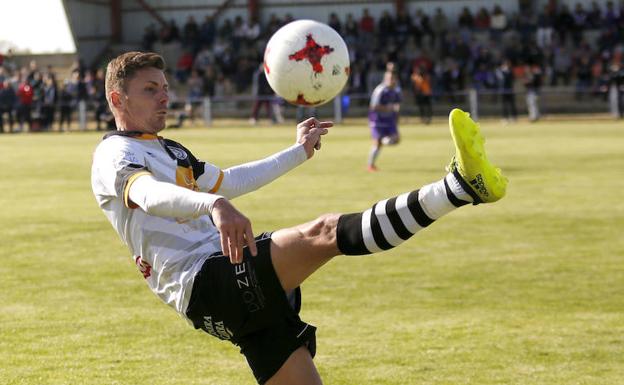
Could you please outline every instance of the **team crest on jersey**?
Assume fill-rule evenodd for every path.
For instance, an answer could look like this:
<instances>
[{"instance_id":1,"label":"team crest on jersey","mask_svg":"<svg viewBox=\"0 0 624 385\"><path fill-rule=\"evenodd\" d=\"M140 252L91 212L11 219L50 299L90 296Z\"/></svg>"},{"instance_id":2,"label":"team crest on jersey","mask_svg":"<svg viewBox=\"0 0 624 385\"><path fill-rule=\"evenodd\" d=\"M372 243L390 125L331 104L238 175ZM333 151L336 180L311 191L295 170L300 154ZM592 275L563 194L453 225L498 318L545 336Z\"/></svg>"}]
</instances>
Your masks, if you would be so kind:
<instances>
[{"instance_id":1,"label":"team crest on jersey","mask_svg":"<svg viewBox=\"0 0 624 385\"><path fill-rule=\"evenodd\" d=\"M188 158L188 156L186 152L179 148L172 146L167 146L169 150L173 153L175 157L181 160L184 160Z\"/></svg>"}]
</instances>

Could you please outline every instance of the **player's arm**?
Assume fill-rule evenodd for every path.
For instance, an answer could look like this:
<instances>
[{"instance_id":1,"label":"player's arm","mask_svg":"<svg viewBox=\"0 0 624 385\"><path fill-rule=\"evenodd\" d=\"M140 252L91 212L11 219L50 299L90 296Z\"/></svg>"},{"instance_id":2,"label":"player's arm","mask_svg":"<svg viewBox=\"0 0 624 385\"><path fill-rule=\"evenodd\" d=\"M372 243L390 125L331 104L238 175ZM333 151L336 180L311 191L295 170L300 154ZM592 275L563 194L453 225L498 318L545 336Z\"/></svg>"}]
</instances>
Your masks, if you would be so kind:
<instances>
[{"instance_id":1,"label":"player's arm","mask_svg":"<svg viewBox=\"0 0 624 385\"><path fill-rule=\"evenodd\" d=\"M148 214L157 216L181 218L193 218L202 215L211 215L220 235L223 254L230 257L231 263L238 263L242 262L244 246L248 246L251 254L256 256L257 252L250 220L241 213L222 196L203 192L198 192L169 183L159 181L147 172L141 172L134 178L130 178L125 189L124 200L128 207L139 207Z\"/></svg>"},{"instance_id":2,"label":"player's arm","mask_svg":"<svg viewBox=\"0 0 624 385\"><path fill-rule=\"evenodd\" d=\"M313 156L315 151L320 149L320 137L328 132L328 128L333 126L333 122L321 122L313 118L309 118L297 126L297 136L296 143L290 147L266 158L236 166L224 170L216 188L210 180L210 176L215 173L205 173L197 179L200 188L214 191L227 198L231 199L256 190L288 172Z\"/></svg>"},{"instance_id":3,"label":"player's arm","mask_svg":"<svg viewBox=\"0 0 624 385\"><path fill-rule=\"evenodd\" d=\"M383 92L384 88L378 85L373 91L370 101L369 105L369 109L373 111L378 112L385 113L394 111L392 104L383 102L381 97Z\"/></svg>"},{"instance_id":4,"label":"player's arm","mask_svg":"<svg viewBox=\"0 0 624 385\"><path fill-rule=\"evenodd\" d=\"M178 186L174 184L160 181L155 178L148 172L141 172L130 178L126 187L124 195L124 202L128 208L134 208L139 207L148 214L163 217L188 218L195 218L202 215L209 215L212 211L214 203L219 199L224 197L218 195L202 192L196 192L189 189Z\"/></svg>"}]
</instances>

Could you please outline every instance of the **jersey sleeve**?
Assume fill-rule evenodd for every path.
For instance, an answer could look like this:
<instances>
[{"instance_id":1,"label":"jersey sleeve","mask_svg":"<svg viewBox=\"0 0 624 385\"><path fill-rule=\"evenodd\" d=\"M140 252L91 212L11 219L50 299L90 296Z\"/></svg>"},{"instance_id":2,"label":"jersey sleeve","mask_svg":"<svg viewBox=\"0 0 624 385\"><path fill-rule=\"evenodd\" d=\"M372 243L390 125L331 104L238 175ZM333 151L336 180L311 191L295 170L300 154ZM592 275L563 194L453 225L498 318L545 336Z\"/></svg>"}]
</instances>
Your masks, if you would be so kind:
<instances>
[{"instance_id":1,"label":"jersey sleeve","mask_svg":"<svg viewBox=\"0 0 624 385\"><path fill-rule=\"evenodd\" d=\"M222 184L224 176L224 172L218 167L210 163L203 162L202 173L196 179L200 191L211 193L215 193L218 191Z\"/></svg>"},{"instance_id":2,"label":"jersey sleeve","mask_svg":"<svg viewBox=\"0 0 624 385\"><path fill-rule=\"evenodd\" d=\"M129 188L133 181L141 175L150 174L146 165L144 151L137 145L131 141L123 138L112 138L104 141L98 146L94 154L92 169L92 188L100 206L113 199L118 198L123 199L125 205L130 208L134 208L139 207L130 201L128 196Z\"/></svg>"}]
</instances>

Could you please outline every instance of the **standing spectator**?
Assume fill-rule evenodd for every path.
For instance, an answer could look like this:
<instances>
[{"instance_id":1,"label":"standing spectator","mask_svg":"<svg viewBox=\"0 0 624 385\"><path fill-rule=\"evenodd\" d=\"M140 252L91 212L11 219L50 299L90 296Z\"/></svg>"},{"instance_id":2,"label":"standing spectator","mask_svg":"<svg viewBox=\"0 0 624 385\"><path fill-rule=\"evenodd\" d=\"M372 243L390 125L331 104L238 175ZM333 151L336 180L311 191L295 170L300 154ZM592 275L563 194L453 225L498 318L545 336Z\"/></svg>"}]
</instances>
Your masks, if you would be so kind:
<instances>
[{"instance_id":1,"label":"standing spectator","mask_svg":"<svg viewBox=\"0 0 624 385\"><path fill-rule=\"evenodd\" d=\"M282 21L278 18L276 14L272 13L274 14L271 14L268 22L264 30L264 37L269 38L282 26Z\"/></svg>"},{"instance_id":2,"label":"standing spectator","mask_svg":"<svg viewBox=\"0 0 624 385\"><path fill-rule=\"evenodd\" d=\"M474 18L469 8L468 7L464 7L458 19L457 26L458 24L459 31L461 38L465 41L469 41L471 37L474 26Z\"/></svg>"},{"instance_id":3,"label":"standing spectator","mask_svg":"<svg viewBox=\"0 0 624 385\"><path fill-rule=\"evenodd\" d=\"M613 1L608 1L606 5L606 9L603 15L603 21L606 28L616 27L621 16L622 10L616 10Z\"/></svg>"},{"instance_id":4,"label":"standing spectator","mask_svg":"<svg viewBox=\"0 0 624 385\"><path fill-rule=\"evenodd\" d=\"M57 84L57 76L54 70L52 65L48 65L47 64L46 69L43 74L45 75L43 76L47 75L51 77L55 85Z\"/></svg>"},{"instance_id":5,"label":"standing spectator","mask_svg":"<svg viewBox=\"0 0 624 385\"><path fill-rule=\"evenodd\" d=\"M575 66L576 78L575 96L576 100L582 100L585 95L590 91L592 84L592 64L590 58L588 54L583 54L578 60Z\"/></svg>"},{"instance_id":6,"label":"standing spectator","mask_svg":"<svg viewBox=\"0 0 624 385\"><path fill-rule=\"evenodd\" d=\"M375 28L375 23L373 17L369 13L369 9L364 7L362 16L359 23L360 32L367 38L371 36L374 32Z\"/></svg>"},{"instance_id":7,"label":"standing spectator","mask_svg":"<svg viewBox=\"0 0 624 385\"><path fill-rule=\"evenodd\" d=\"M376 87L371 96L369 108L369 125L373 141L373 145L368 155L367 170L370 172L378 171L375 163L383 145L395 145L399 143L400 139L398 128L398 122L401 98L401 91L397 81L397 75L393 72L387 70L384 74L383 82Z\"/></svg>"},{"instance_id":8,"label":"standing spectator","mask_svg":"<svg viewBox=\"0 0 624 385\"><path fill-rule=\"evenodd\" d=\"M196 53L199 42L199 27L194 17L190 15L187 20L183 28L183 45L194 52Z\"/></svg>"},{"instance_id":9,"label":"standing spectator","mask_svg":"<svg viewBox=\"0 0 624 385\"><path fill-rule=\"evenodd\" d=\"M29 66L27 70L27 81L31 83L32 86L35 79L36 74L40 73L38 66L37 61L33 59L29 62Z\"/></svg>"},{"instance_id":10,"label":"standing spectator","mask_svg":"<svg viewBox=\"0 0 624 385\"><path fill-rule=\"evenodd\" d=\"M355 46L358 40L359 30L358 24L351 13L348 13L345 23L344 30L344 38L347 45L349 47Z\"/></svg>"},{"instance_id":11,"label":"standing spectator","mask_svg":"<svg viewBox=\"0 0 624 385\"><path fill-rule=\"evenodd\" d=\"M351 71L348 81L348 94L362 94L367 93L366 79L367 75L365 68L362 62L358 61L354 61L352 64Z\"/></svg>"},{"instance_id":12,"label":"standing spectator","mask_svg":"<svg viewBox=\"0 0 624 385\"><path fill-rule=\"evenodd\" d=\"M199 32L199 39L201 44L208 47L212 46L213 43L216 36L216 27L214 17L210 15L206 15L203 23L201 24Z\"/></svg>"},{"instance_id":13,"label":"standing spectator","mask_svg":"<svg viewBox=\"0 0 624 385\"><path fill-rule=\"evenodd\" d=\"M176 66L176 73L175 71L176 79L181 83L185 84L193 66L193 60L194 60L192 52L189 50L185 50L181 56L178 59Z\"/></svg>"},{"instance_id":14,"label":"standing spectator","mask_svg":"<svg viewBox=\"0 0 624 385\"><path fill-rule=\"evenodd\" d=\"M69 85L70 92L74 95L75 99L73 104L73 108L78 110L78 115L79 127L82 131L86 129L86 117L87 103L89 96L85 80L85 74L77 70L74 70L71 75L71 79Z\"/></svg>"},{"instance_id":15,"label":"standing spectator","mask_svg":"<svg viewBox=\"0 0 624 385\"><path fill-rule=\"evenodd\" d=\"M559 39L559 43L563 45L567 44L567 38L568 34L574 27L574 18L569 9L568 4L563 4L562 8L557 17L555 21L555 28L557 32Z\"/></svg>"},{"instance_id":16,"label":"standing spectator","mask_svg":"<svg viewBox=\"0 0 624 385\"><path fill-rule=\"evenodd\" d=\"M505 58L496 71L496 76L498 81L502 104L502 109L503 119L507 122L516 121L517 117L517 111L515 102L514 83L514 75L510 60Z\"/></svg>"},{"instance_id":17,"label":"standing spectator","mask_svg":"<svg viewBox=\"0 0 624 385\"><path fill-rule=\"evenodd\" d=\"M254 73L256 69L255 63L251 61L248 57L243 56L238 58L236 65L234 76L234 81L236 88L236 92L242 92L247 90Z\"/></svg>"},{"instance_id":18,"label":"standing spectator","mask_svg":"<svg viewBox=\"0 0 624 385\"><path fill-rule=\"evenodd\" d=\"M485 7L481 7L479 11L474 19L474 27L478 30L485 31L490 29L491 24L491 20L490 15L488 11Z\"/></svg>"},{"instance_id":19,"label":"standing spectator","mask_svg":"<svg viewBox=\"0 0 624 385\"><path fill-rule=\"evenodd\" d=\"M394 22L392 18L387 10L384 10L378 22L377 34L379 38L379 43L382 48L388 43L388 39L394 35Z\"/></svg>"},{"instance_id":20,"label":"standing spectator","mask_svg":"<svg viewBox=\"0 0 624 385\"><path fill-rule=\"evenodd\" d=\"M596 1L592 1L591 10L588 12L587 17L587 24L588 28L594 29L598 29L601 27L602 19L602 12L600 8L600 7Z\"/></svg>"},{"instance_id":21,"label":"standing spectator","mask_svg":"<svg viewBox=\"0 0 624 385\"><path fill-rule=\"evenodd\" d=\"M50 130L54 121L54 116L56 107L57 97L57 86L55 80L49 73L45 73L43 81L43 93L41 111L41 119L44 130Z\"/></svg>"},{"instance_id":22,"label":"standing spectator","mask_svg":"<svg viewBox=\"0 0 624 385\"><path fill-rule=\"evenodd\" d=\"M244 40L249 46L258 40L261 34L261 29L259 21L256 17L251 17L244 26L243 29Z\"/></svg>"},{"instance_id":23,"label":"standing spectator","mask_svg":"<svg viewBox=\"0 0 624 385\"><path fill-rule=\"evenodd\" d=\"M213 65L208 65L204 68L203 75L203 83L204 87L203 91L203 95L211 98L215 96L215 88L217 80L217 71Z\"/></svg>"},{"instance_id":24,"label":"standing spectator","mask_svg":"<svg viewBox=\"0 0 624 385\"><path fill-rule=\"evenodd\" d=\"M104 129L106 126L106 118L108 114L108 106L106 98L105 85L105 74L103 69L98 69L88 85L88 92L91 100L95 107L96 130L100 130L102 124L105 124Z\"/></svg>"},{"instance_id":25,"label":"standing spectator","mask_svg":"<svg viewBox=\"0 0 624 385\"><path fill-rule=\"evenodd\" d=\"M77 86L74 86L68 78L64 83L59 94L60 119L59 120L59 131L64 131L64 122L66 125L67 131L69 131L72 117L72 113L77 103L78 93Z\"/></svg>"},{"instance_id":26,"label":"standing spectator","mask_svg":"<svg viewBox=\"0 0 624 385\"><path fill-rule=\"evenodd\" d=\"M452 103L456 103L458 100L458 93L464 90L464 76L463 69L464 67L459 65L457 61L453 59L449 59L446 63L442 77L443 91L448 95L449 99Z\"/></svg>"},{"instance_id":27,"label":"standing spectator","mask_svg":"<svg viewBox=\"0 0 624 385\"><path fill-rule=\"evenodd\" d=\"M169 41L167 42L171 42L180 41L181 39L180 32L176 22L175 19L171 19L169 25Z\"/></svg>"},{"instance_id":28,"label":"standing spectator","mask_svg":"<svg viewBox=\"0 0 624 385\"><path fill-rule=\"evenodd\" d=\"M424 37L429 48L433 48L434 34L430 19L428 15L424 13L422 9L418 9L415 15L413 28L415 41L419 48L422 44L422 38Z\"/></svg>"},{"instance_id":29,"label":"standing spectator","mask_svg":"<svg viewBox=\"0 0 624 385\"><path fill-rule=\"evenodd\" d=\"M276 120L272 110L272 98L274 93L269 84L265 75L262 62L254 72L252 79L252 94L254 97L254 101L252 109L251 116L249 120L251 124L256 125L258 121L260 108L264 105L266 113L268 118L275 122Z\"/></svg>"},{"instance_id":30,"label":"standing spectator","mask_svg":"<svg viewBox=\"0 0 624 385\"><path fill-rule=\"evenodd\" d=\"M147 51L151 51L155 42L158 40L158 36L154 24L149 24L145 29L144 34L142 38L142 45L143 49Z\"/></svg>"},{"instance_id":31,"label":"standing spectator","mask_svg":"<svg viewBox=\"0 0 624 385\"><path fill-rule=\"evenodd\" d=\"M507 28L507 18L505 14L499 5L495 5L491 18L491 24L490 24L491 38L495 43L500 43L504 32Z\"/></svg>"},{"instance_id":32,"label":"standing spectator","mask_svg":"<svg viewBox=\"0 0 624 385\"><path fill-rule=\"evenodd\" d=\"M33 87L31 86L26 77L20 77L20 79L17 91L17 115L19 126L19 131L23 131L24 127L24 123L28 123L29 131L32 127L32 108L34 93Z\"/></svg>"},{"instance_id":33,"label":"standing spectator","mask_svg":"<svg viewBox=\"0 0 624 385\"><path fill-rule=\"evenodd\" d=\"M340 20L337 14L333 12L332 11L329 18L328 25L332 28L337 32L342 35L342 25Z\"/></svg>"},{"instance_id":34,"label":"standing spectator","mask_svg":"<svg viewBox=\"0 0 624 385\"><path fill-rule=\"evenodd\" d=\"M537 21L537 28L536 37L537 45L541 48L550 47L552 43L553 28L555 24L555 17L553 14L553 8L549 5L544 5L542 12L539 13Z\"/></svg>"},{"instance_id":35,"label":"standing spectator","mask_svg":"<svg viewBox=\"0 0 624 385\"><path fill-rule=\"evenodd\" d=\"M613 116L617 118L621 118L624 117L624 69L619 59L614 59L609 67L608 73L609 79L609 90Z\"/></svg>"},{"instance_id":36,"label":"standing spectator","mask_svg":"<svg viewBox=\"0 0 624 385\"><path fill-rule=\"evenodd\" d=\"M187 84L188 89L187 98L185 104L185 113L192 123L194 123L195 115L195 111L197 107L201 105L203 99L204 93L205 88L204 79L197 70L192 70L189 78Z\"/></svg>"},{"instance_id":37,"label":"standing spectator","mask_svg":"<svg viewBox=\"0 0 624 385\"><path fill-rule=\"evenodd\" d=\"M432 108L432 86L431 75L424 65L415 67L411 76L413 86L417 103L419 108L420 117L422 123L427 124L431 123L433 113Z\"/></svg>"},{"instance_id":38,"label":"standing spectator","mask_svg":"<svg viewBox=\"0 0 624 385\"><path fill-rule=\"evenodd\" d=\"M539 95L542 84L542 70L540 66L536 64L525 65L525 74L524 83L526 90L526 100L529 118L529 122L535 122L540 118Z\"/></svg>"},{"instance_id":39,"label":"standing spectator","mask_svg":"<svg viewBox=\"0 0 624 385\"><path fill-rule=\"evenodd\" d=\"M586 11L581 3L576 3L575 9L573 13L573 24L572 33L573 41L577 42L583 40L583 32L587 27L587 20L588 16Z\"/></svg>"},{"instance_id":40,"label":"standing spectator","mask_svg":"<svg viewBox=\"0 0 624 385\"><path fill-rule=\"evenodd\" d=\"M437 47L436 44L442 44L446 40L446 36L448 32L449 28L449 24L448 19L441 7L438 7L432 20L431 26L433 33L433 39L431 45L434 49Z\"/></svg>"},{"instance_id":41,"label":"standing spectator","mask_svg":"<svg viewBox=\"0 0 624 385\"><path fill-rule=\"evenodd\" d=\"M411 35L413 30L411 17L409 15L406 11L402 9L398 13L396 19L394 23L394 35L396 39L397 47L399 50L402 49Z\"/></svg>"},{"instance_id":42,"label":"standing spectator","mask_svg":"<svg viewBox=\"0 0 624 385\"><path fill-rule=\"evenodd\" d=\"M218 36L224 41L230 41L232 38L234 34L234 26L232 23L231 19L227 18L223 23L219 29L218 32Z\"/></svg>"},{"instance_id":43,"label":"standing spectator","mask_svg":"<svg viewBox=\"0 0 624 385\"><path fill-rule=\"evenodd\" d=\"M37 131L41 130L43 123L43 117L42 110L44 94L44 87L43 76L41 72L35 66L35 70L31 70L29 77L29 82L32 88L33 95L32 99L31 110L31 131ZM31 63L34 63L34 59Z\"/></svg>"},{"instance_id":44,"label":"standing spectator","mask_svg":"<svg viewBox=\"0 0 624 385\"><path fill-rule=\"evenodd\" d=\"M527 41L533 38L534 33L536 28L536 21L534 15L532 11L528 9L521 9L517 17L516 24L516 28L520 36L520 41Z\"/></svg>"},{"instance_id":45,"label":"standing spectator","mask_svg":"<svg viewBox=\"0 0 624 385\"><path fill-rule=\"evenodd\" d=\"M231 45L234 52L239 52L242 43L245 38L245 24L241 16L236 16L234 19L234 23L232 28Z\"/></svg>"},{"instance_id":46,"label":"standing spectator","mask_svg":"<svg viewBox=\"0 0 624 385\"><path fill-rule=\"evenodd\" d=\"M78 59L73 62L73 63L70 70L73 76L74 73L78 72L79 76L80 79L84 78L86 72L86 68L84 63L82 59Z\"/></svg>"},{"instance_id":47,"label":"standing spectator","mask_svg":"<svg viewBox=\"0 0 624 385\"><path fill-rule=\"evenodd\" d=\"M572 69L572 56L569 49L564 46L555 46L553 49L553 71L551 79L551 86L557 86L559 83L560 78L565 86L569 85Z\"/></svg>"},{"instance_id":48,"label":"standing spectator","mask_svg":"<svg viewBox=\"0 0 624 385\"><path fill-rule=\"evenodd\" d=\"M11 133L13 132L14 117L14 109L16 105L17 101L17 96L9 78L7 76L2 83L0 89L0 133L4 131L4 114L7 114L9 126L7 127L9 128L8 132Z\"/></svg>"}]
</instances>

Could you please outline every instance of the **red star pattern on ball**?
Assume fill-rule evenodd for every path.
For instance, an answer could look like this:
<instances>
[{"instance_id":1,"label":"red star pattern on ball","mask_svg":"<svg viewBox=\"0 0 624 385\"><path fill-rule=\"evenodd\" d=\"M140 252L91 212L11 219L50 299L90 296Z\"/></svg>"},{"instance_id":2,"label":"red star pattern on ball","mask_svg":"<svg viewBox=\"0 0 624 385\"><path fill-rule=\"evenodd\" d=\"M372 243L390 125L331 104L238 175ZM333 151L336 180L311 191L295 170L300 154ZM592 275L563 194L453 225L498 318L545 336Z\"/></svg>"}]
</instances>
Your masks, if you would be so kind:
<instances>
[{"instance_id":1,"label":"red star pattern on ball","mask_svg":"<svg viewBox=\"0 0 624 385\"><path fill-rule=\"evenodd\" d=\"M334 51L334 49L328 45L324 46L320 46L314 39L310 33L306 37L306 46L302 49L290 55L289 56L289 60L301 61L306 59L311 63L314 73L323 73L323 67L321 64L321 60L324 55L327 55Z\"/></svg>"}]
</instances>

